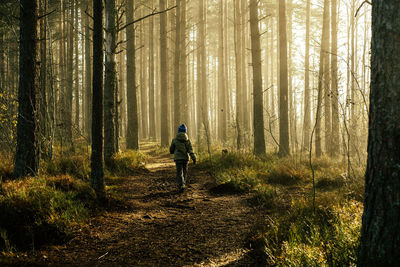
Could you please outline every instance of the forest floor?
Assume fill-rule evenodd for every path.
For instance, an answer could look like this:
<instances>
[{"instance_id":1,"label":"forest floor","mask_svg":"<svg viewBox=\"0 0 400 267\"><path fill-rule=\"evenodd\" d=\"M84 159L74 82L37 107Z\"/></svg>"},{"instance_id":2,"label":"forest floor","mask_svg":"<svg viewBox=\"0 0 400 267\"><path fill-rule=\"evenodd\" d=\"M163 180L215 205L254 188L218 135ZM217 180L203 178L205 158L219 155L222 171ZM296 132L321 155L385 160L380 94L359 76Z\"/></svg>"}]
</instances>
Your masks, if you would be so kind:
<instances>
[{"instance_id":1,"label":"forest floor","mask_svg":"<svg viewBox=\"0 0 400 267\"><path fill-rule=\"evenodd\" d=\"M150 156L146 167L148 171L134 176L113 179L113 193L121 200L96 213L75 233L74 238L62 245L52 246L18 256L17 264L58 266L63 265L86 266L92 265L113 266L245 266L261 264L261 258L250 248L249 241L262 223L266 212L248 204L249 194L215 194L210 191L214 184L214 180L207 171L189 166L189 185L183 193L178 192L174 162L170 157L163 156ZM151 153L152 146L147 144L143 147L145 153Z\"/></svg>"}]
</instances>

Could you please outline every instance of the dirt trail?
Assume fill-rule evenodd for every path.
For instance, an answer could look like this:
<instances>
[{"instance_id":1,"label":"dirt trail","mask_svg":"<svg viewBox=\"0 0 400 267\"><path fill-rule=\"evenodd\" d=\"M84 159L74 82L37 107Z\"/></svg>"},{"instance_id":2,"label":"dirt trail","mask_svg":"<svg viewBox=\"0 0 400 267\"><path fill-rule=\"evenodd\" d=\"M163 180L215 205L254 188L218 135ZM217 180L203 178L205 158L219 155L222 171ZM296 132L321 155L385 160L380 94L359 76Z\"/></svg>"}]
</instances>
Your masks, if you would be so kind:
<instances>
[{"instance_id":1,"label":"dirt trail","mask_svg":"<svg viewBox=\"0 0 400 267\"><path fill-rule=\"evenodd\" d=\"M178 193L174 164L170 158L164 157L151 158L147 166L149 173L121 179L117 189L119 194L124 201L124 206L110 209L95 216L89 220L89 226L79 231L74 239L62 246L53 246L37 253L34 260L36 264L57 266L61 265L130 266L241 266L258 265L257 261L246 247L250 234L261 220L260 212L247 204L248 195L211 195L208 188L212 181L207 173L191 168L189 186L183 193Z\"/></svg>"}]
</instances>

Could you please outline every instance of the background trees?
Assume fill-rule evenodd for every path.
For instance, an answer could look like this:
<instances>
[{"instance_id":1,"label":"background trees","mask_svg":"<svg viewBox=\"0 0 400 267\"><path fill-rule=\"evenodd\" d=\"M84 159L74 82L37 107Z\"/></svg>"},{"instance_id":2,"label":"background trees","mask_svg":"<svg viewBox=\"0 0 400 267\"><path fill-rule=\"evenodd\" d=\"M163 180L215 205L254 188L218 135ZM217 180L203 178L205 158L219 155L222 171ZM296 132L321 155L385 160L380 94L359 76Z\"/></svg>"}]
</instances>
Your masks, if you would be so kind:
<instances>
[{"instance_id":1,"label":"background trees","mask_svg":"<svg viewBox=\"0 0 400 267\"><path fill-rule=\"evenodd\" d=\"M370 7L354 0L306 1L305 5L299 0L289 1L283 10L285 2L261 0L255 9L250 1L129 1L115 0L105 2L105 35L104 109L104 152L107 163L120 150L139 149L139 141L154 140L167 147L178 123L186 123L189 127L189 134L197 143L198 150L212 143L236 150L256 152L265 145L265 152L278 152L282 156L292 155L300 161L302 153L310 150L311 131L316 131L313 140L314 154L319 157L323 155L341 159L347 163L346 174L350 178L353 164L361 165L366 158L365 154L368 105L368 81L370 74L368 54L370 21L369 17ZM92 104L93 16L90 1L65 0L61 1L47 1L47 15L39 18L41 38L38 55L41 59L40 94L37 98L42 103L40 121L41 131L38 137L40 149L51 157L54 146L66 155L81 144L91 144ZM1 149L9 152L15 150L16 138L16 101L19 51L18 38L20 29L15 18L19 17L19 8L11 1L3 1L0 5L1 14L13 14L1 17L0 34L1 114ZM257 23L254 19L254 13L260 18Z\"/></svg>"}]
</instances>

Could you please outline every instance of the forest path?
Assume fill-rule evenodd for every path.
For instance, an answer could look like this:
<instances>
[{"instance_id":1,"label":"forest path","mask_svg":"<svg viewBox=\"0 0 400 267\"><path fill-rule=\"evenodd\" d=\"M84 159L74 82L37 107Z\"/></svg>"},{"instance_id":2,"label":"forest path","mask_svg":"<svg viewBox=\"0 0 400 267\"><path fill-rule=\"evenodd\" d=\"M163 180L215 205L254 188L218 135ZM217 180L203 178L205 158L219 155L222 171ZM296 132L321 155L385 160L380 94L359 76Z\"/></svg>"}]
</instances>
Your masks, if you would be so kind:
<instances>
[{"instance_id":1,"label":"forest path","mask_svg":"<svg viewBox=\"0 0 400 267\"><path fill-rule=\"evenodd\" d=\"M70 265L135 266L243 266L256 265L257 260L246 247L251 233L262 219L258 210L249 206L247 201L248 195L211 195L208 189L212 183L212 179L208 173L189 167L189 186L183 193L179 193L177 185L175 168L173 160L166 156L149 156L149 161L146 166L149 172L144 174L119 179L118 184L115 188L116 192L121 198L123 205L100 212L89 220L88 226L80 230L75 237L64 246L54 246L40 252L35 259L36 263L47 265ZM144 144L144 150L149 153L152 146Z\"/></svg>"}]
</instances>

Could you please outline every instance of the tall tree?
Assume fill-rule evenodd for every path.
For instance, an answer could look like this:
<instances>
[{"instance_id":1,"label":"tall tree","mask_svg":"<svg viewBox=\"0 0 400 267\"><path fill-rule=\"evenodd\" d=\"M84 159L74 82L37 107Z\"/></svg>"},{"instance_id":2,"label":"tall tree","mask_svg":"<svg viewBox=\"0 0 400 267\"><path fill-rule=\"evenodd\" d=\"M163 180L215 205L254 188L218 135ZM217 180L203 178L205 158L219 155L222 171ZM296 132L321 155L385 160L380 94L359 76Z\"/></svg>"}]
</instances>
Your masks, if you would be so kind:
<instances>
[{"instance_id":1,"label":"tall tree","mask_svg":"<svg viewBox=\"0 0 400 267\"><path fill-rule=\"evenodd\" d=\"M236 95L235 99L236 103L235 102L236 108L236 128L237 132L236 145L239 151L242 147L242 122L241 117L242 117L241 113L243 112L241 103L242 93L241 66L242 68L240 52L242 52L242 48L240 34L241 30L240 19L240 5L239 0L235 0L234 3L234 45L235 55L236 87Z\"/></svg>"},{"instance_id":2,"label":"tall tree","mask_svg":"<svg viewBox=\"0 0 400 267\"><path fill-rule=\"evenodd\" d=\"M65 108L65 114L64 116L65 120L64 125L66 132L65 131L66 142L73 147L72 136L73 136L72 113L73 84L73 62L74 34L73 36L74 28L74 24L75 10L74 5L76 4L74 0L70 0L70 11L69 26L67 38L68 41L67 46L67 76L66 85Z\"/></svg>"},{"instance_id":3,"label":"tall tree","mask_svg":"<svg viewBox=\"0 0 400 267\"><path fill-rule=\"evenodd\" d=\"M285 0L279 0L279 45L280 43L279 56L280 67L279 76L279 117L279 132L280 138L279 155L282 157L290 155L289 140L289 129L288 106L288 78L287 55L287 47L286 24L286 5Z\"/></svg>"},{"instance_id":4,"label":"tall tree","mask_svg":"<svg viewBox=\"0 0 400 267\"><path fill-rule=\"evenodd\" d=\"M260 37L258 21L258 5L257 0L250 0L250 21L252 57L253 77L253 110L254 114L253 118L254 136L254 154L258 155L262 155L266 153L265 141L264 132L263 100L262 79L261 58Z\"/></svg>"},{"instance_id":5,"label":"tall tree","mask_svg":"<svg viewBox=\"0 0 400 267\"><path fill-rule=\"evenodd\" d=\"M74 52L75 56L74 63L74 79L73 77L74 82L75 102L75 127L78 132L80 132L80 90L79 86L80 82L79 75L79 67L80 57L78 47L79 43L78 30L79 24L78 7L78 3L76 3L75 6L75 10L74 29L73 33L74 43Z\"/></svg>"},{"instance_id":6,"label":"tall tree","mask_svg":"<svg viewBox=\"0 0 400 267\"><path fill-rule=\"evenodd\" d=\"M218 134L219 138L222 142L226 142L227 138L227 94L225 66L226 62L225 53L225 44L226 46L224 35L224 0L219 0L219 12L218 17L219 15L218 36L219 40L218 45L219 45L218 50Z\"/></svg>"},{"instance_id":7,"label":"tall tree","mask_svg":"<svg viewBox=\"0 0 400 267\"><path fill-rule=\"evenodd\" d=\"M188 92L188 87L187 68L187 64L186 33L187 35L186 28L186 8L186 1L182 1L180 11L181 16L180 23L180 36L181 34L180 40L181 44L180 49L180 68L181 74L180 83L180 87L181 97L180 95L181 103L181 121L189 125L190 129L194 129L191 126L191 121L189 118L189 107L192 105L189 105Z\"/></svg>"},{"instance_id":8,"label":"tall tree","mask_svg":"<svg viewBox=\"0 0 400 267\"><path fill-rule=\"evenodd\" d=\"M105 0L105 66L104 89L104 156L105 164L109 165L112 157L116 152L115 136L116 112L115 102L116 80L116 64L115 60L116 46L116 19L115 0Z\"/></svg>"},{"instance_id":9,"label":"tall tree","mask_svg":"<svg viewBox=\"0 0 400 267\"><path fill-rule=\"evenodd\" d=\"M94 20L93 33L93 82L92 87L93 91L92 106L92 143L91 166L91 175L90 179L91 185L100 197L104 197L105 191L103 161L104 157L103 156L103 7L102 0L93 0L93 16Z\"/></svg>"},{"instance_id":10,"label":"tall tree","mask_svg":"<svg viewBox=\"0 0 400 267\"><path fill-rule=\"evenodd\" d=\"M201 121L204 127L206 137L208 146L210 145L210 134L209 111L208 90L207 67L206 42L206 14L205 9L206 11L207 4L204 0L200 0L199 17L200 20L199 25L199 37L198 42L199 56L200 62L198 62L199 66L200 74L197 78L201 80L201 87L197 89L201 91L200 109L200 113Z\"/></svg>"},{"instance_id":11,"label":"tall tree","mask_svg":"<svg viewBox=\"0 0 400 267\"><path fill-rule=\"evenodd\" d=\"M329 71L325 69L326 66L325 61L329 59L326 57L329 44L329 37L328 39L329 31L329 0L324 0L323 15L323 23L321 39L320 58L319 66L318 83L318 94L316 115L315 136L316 134L315 143L316 156L319 157L322 155L321 136L321 116L322 102L325 72Z\"/></svg>"},{"instance_id":12,"label":"tall tree","mask_svg":"<svg viewBox=\"0 0 400 267\"><path fill-rule=\"evenodd\" d=\"M309 150L310 144L310 135L311 121L310 98L310 82L309 73L310 66L309 62L310 52L310 0L307 0L306 5L306 27L305 50L305 72L304 105L304 112L303 135L303 146L304 150Z\"/></svg>"},{"instance_id":13,"label":"tall tree","mask_svg":"<svg viewBox=\"0 0 400 267\"><path fill-rule=\"evenodd\" d=\"M400 66L400 41L398 37L400 33L399 19L400 15L400 2L393 0L374 0L372 8L371 81L367 168L365 179L365 189L364 210L362 222L360 251L358 261L358 266L396 266L400 260L400 230L399 226L400 216L400 181L399 177L400 155L400 111L399 107L400 99L400 78L399 74Z\"/></svg>"},{"instance_id":14,"label":"tall tree","mask_svg":"<svg viewBox=\"0 0 400 267\"><path fill-rule=\"evenodd\" d=\"M40 21L40 137L41 153L43 156L47 155L48 148L47 144L49 139L48 131L47 102L47 32L47 24L46 26L47 18L43 17ZM42 0L44 1L39 1L40 12L40 16L44 16L47 11L47 0Z\"/></svg>"},{"instance_id":15,"label":"tall tree","mask_svg":"<svg viewBox=\"0 0 400 267\"><path fill-rule=\"evenodd\" d=\"M92 54L90 43L91 45L91 33L92 33L90 29L90 19L86 14L82 14L85 24L85 93L86 91L85 98L85 127L87 135L89 138L91 135L91 104L92 80L92 75L91 71L92 66L91 63L91 52Z\"/></svg>"},{"instance_id":16,"label":"tall tree","mask_svg":"<svg viewBox=\"0 0 400 267\"><path fill-rule=\"evenodd\" d=\"M154 74L155 70L154 52L154 18L153 16L149 18L150 22L149 27L149 124L150 122L149 129L149 134L151 139L154 140L156 139L156 122L155 99L155 78ZM151 1L151 4L153 8L153 1Z\"/></svg>"},{"instance_id":17,"label":"tall tree","mask_svg":"<svg viewBox=\"0 0 400 267\"><path fill-rule=\"evenodd\" d=\"M325 145L325 151L330 154L331 152L332 137L331 128L331 95L332 97L330 86L331 86L330 69L330 57L331 53L330 48L330 31L329 33L330 27L330 1L328 0L327 7L326 6L327 11L326 22L325 22L328 26L326 37L327 39L325 40L326 44L326 50L324 50L324 69L323 76L324 76L323 80L324 102L323 107L324 105L324 111Z\"/></svg>"},{"instance_id":18,"label":"tall tree","mask_svg":"<svg viewBox=\"0 0 400 267\"><path fill-rule=\"evenodd\" d=\"M250 113L248 95L248 88L247 84L248 80L247 73L247 49L246 42L248 30L247 26L248 21L247 12L248 2L241 0L240 3L241 4L240 11L240 17L241 31L239 32L240 36L242 49L241 48L240 55L241 59L240 62L242 66L240 67L241 73L241 81L242 79L241 88L242 92L241 99L242 110L241 117L242 115L241 122L243 127L245 131L249 132L251 123L250 120Z\"/></svg>"},{"instance_id":19,"label":"tall tree","mask_svg":"<svg viewBox=\"0 0 400 267\"><path fill-rule=\"evenodd\" d=\"M37 175L39 164L39 156L37 144L38 140L38 119L37 117L39 109L38 97L39 85L38 76L39 76L37 64L38 47L37 43L38 37L37 29L38 19L38 2L30 0L20 0L20 46L19 50L20 58L20 64L19 69L20 73L19 80L18 100L19 104L18 109L17 140L17 145L15 157L14 177L23 177L27 175Z\"/></svg>"},{"instance_id":20,"label":"tall tree","mask_svg":"<svg viewBox=\"0 0 400 267\"><path fill-rule=\"evenodd\" d=\"M180 21L181 17L181 0L176 0L176 13L175 17L176 19L175 23L176 29L175 40L174 63L174 129L177 129L181 122L181 112L180 107L181 109L180 94L180 78L181 80L180 73L180 59L181 39L180 41L181 35L181 25Z\"/></svg>"},{"instance_id":21,"label":"tall tree","mask_svg":"<svg viewBox=\"0 0 400 267\"><path fill-rule=\"evenodd\" d=\"M334 156L338 155L340 146L333 144L339 144L339 108L338 77L338 68L337 55L338 51L337 44L337 0L332 0L331 5L331 19L332 31L331 33L332 37L331 60L331 83L332 99L331 103L332 107L331 112L332 110L332 124L331 147L331 156Z\"/></svg>"},{"instance_id":22,"label":"tall tree","mask_svg":"<svg viewBox=\"0 0 400 267\"><path fill-rule=\"evenodd\" d=\"M127 122L126 145L127 149L139 149L138 127L138 123L137 92L136 79L135 50L135 30L134 25L131 25L126 28L127 50L127 65L126 63L127 81L126 85L127 87ZM126 16L126 23L132 22L134 18L134 5L135 1L134 0L130 1L127 1Z\"/></svg>"},{"instance_id":23,"label":"tall tree","mask_svg":"<svg viewBox=\"0 0 400 267\"><path fill-rule=\"evenodd\" d=\"M168 127L169 123L168 104L168 80L167 66L168 62L167 61L167 40L166 13L162 13L160 16L160 57L161 89L161 146L168 146L170 141L169 138L169 131ZM159 0L160 10L165 10L166 6L165 0Z\"/></svg>"}]
</instances>

